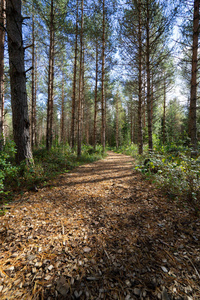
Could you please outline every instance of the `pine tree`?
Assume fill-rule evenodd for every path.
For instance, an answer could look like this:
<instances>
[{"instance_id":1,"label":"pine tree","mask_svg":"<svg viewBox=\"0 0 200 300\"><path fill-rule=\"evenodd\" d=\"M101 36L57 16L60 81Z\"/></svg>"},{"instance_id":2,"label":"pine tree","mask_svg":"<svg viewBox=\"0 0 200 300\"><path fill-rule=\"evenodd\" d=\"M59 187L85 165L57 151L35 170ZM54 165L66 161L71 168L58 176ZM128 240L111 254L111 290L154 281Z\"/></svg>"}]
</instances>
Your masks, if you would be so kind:
<instances>
[{"instance_id":1,"label":"pine tree","mask_svg":"<svg viewBox=\"0 0 200 300\"><path fill-rule=\"evenodd\" d=\"M194 4L193 23L193 35L192 56L192 62L191 81L190 100L189 121L189 135L191 139L191 142L193 150L196 151L197 147L197 119L196 115L197 111L197 71L198 55L197 57L198 51L198 47L199 27L199 0L194 0Z\"/></svg>"},{"instance_id":2,"label":"pine tree","mask_svg":"<svg viewBox=\"0 0 200 300\"><path fill-rule=\"evenodd\" d=\"M1 0L0 3L0 152L3 148L4 140L4 52L5 34L5 24L6 18L5 14L6 4L5 0Z\"/></svg>"},{"instance_id":3,"label":"pine tree","mask_svg":"<svg viewBox=\"0 0 200 300\"><path fill-rule=\"evenodd\" d=\"M49 56L49 60L48 81L48 91L47 112L47 126L46 143L46 147L48 151L52 146L53 138L53 123L54 107L53 103L54 95L54 69L55 49L55 19L54 21L55 16L54 9L55 11L54 4L54 0L51 0L50 17L50 35Z\"/></svg>"},{"instance_id":4,"label":"pine tree","mask_svg":"<svg viewBox=\"0 0 200 300\"><path fill-rule=\"evenodd\" d=\"M16 158L16 162L19 163L26 159L27 163L31 163L32 157L30 137L29 133L30 125L28 113L28 108L26 88L26 75L24 65L24 51L22 37L22 26L23 18L21 14L21 0L8 0L6 7L7 28L8 40L9 61L10 71L11 98L12 111L13 131L14 139L17 149Z\"/></svg>"}]
</instances>

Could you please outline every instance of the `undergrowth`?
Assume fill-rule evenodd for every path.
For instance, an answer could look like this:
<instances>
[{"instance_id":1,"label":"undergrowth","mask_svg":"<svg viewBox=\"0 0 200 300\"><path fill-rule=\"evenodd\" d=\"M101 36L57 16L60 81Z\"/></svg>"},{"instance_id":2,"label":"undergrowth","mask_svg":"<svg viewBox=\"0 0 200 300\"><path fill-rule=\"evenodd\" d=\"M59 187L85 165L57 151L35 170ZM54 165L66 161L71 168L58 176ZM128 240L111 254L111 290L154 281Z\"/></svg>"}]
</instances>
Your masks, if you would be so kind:
<instances>
[{"instance_id":1,"label":"undergrowth","mask_svg":"<svg viewBox=\"0 0 200 300\"><path fill-rule=\"evenodd\" d=\"M157 187L161 188L170 198L175 199L185 199L198 206L200 202L200 156L192 157L191 153L191 149L181 146L177 146L174 144L163 146L156 146L150 154L146 145L145 147L143 155L138 155L137 145L132 145L124 146L120 148L114 150L119 153L122 153L133 156L136 164L135 169L141 172L145 177L155 183Z\"/></svg>"},{"instance_id":2,"label":"undergrowth","mask_svg":"<svg viewBox=\"0 0 200 300\"><path fill-rule=\"evenodd\" d=\"M4 202L11 199L14 193L19 192L23 193L24 190L36 190L38 187L47 185L49 180L53 179L59 174L68 172L74 168L80 165L85 163L89 163L102 158L107 154L103 154L103 148L99 145L96 146L96 150L94 150L92 146L82 145L82 154L78 159L76 153L67 145L62 145L54 147L48 151L43 147L34 151L33 153L34 159L34 165L28 167L24 162L19 166L15 165L14 161L15 151L15 144L11 141L6 144L4 148L0 153L0 197L2 200Z\"/></svg>"}]
</instances>

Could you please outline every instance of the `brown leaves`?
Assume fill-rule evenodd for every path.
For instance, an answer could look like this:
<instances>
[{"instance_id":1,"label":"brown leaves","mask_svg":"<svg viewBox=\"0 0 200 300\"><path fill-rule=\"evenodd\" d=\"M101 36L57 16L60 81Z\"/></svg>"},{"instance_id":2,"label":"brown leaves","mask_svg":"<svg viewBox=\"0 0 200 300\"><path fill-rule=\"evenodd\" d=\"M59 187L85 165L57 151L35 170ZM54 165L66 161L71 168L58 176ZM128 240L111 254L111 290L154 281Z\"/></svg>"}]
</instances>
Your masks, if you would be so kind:
<instances>
[{"instance_id":1,"label":"brown leaves","mask_svg":"<svg viewBox=\"0 0 200 300\"><path fill-rule=\"evenodd\" d=\"M111 154L106 159L89 165L83 166L57 180L52 187L45 187L37 193L30 193L15 201L7 214L0 219L0 234L3 238L0 250L0 299L62 299L136 299L157 299L170 296L174 299L184 296L200 298L198 279L200 261L199 256L200 221L194 217L192 210L186 210L178 204L167 201L160 192L152 188L139 174L133 173L133 167L128 156Z\"/></svg>"},{"instance_id":2,"label":"brown leaves","mask_svg":"<svg viewBox=\"0 0 200 300\"><path fill-rule=\"evenodd\" d=\"M69 286L65 278L66 277L61 276L57 281L56 284L56 288L59 293L63 296L66 297L69 291Z\"/></svg>"}]
</instances>

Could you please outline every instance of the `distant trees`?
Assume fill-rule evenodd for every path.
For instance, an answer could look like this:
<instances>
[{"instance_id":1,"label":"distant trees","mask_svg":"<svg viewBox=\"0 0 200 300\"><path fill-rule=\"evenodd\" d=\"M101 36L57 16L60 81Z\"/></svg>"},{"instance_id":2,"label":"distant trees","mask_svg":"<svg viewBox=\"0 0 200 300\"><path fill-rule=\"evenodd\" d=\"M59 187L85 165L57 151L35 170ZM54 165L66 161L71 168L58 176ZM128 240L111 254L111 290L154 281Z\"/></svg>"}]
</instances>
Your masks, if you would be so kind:
<instances>
[{"instance_id":1,"label":"distant trees","mask_svg":"<svg viewBox=\"0 0 200 300\"><path fill-rule=\"evenodd\" d=\"M154 114L155 108L163 95L159 92L159 99L156 99L157 90L163 91L163 85L160 66L169 58L170 52L169 48L167 46L167 42L169 38L169 33L172 26L175 15L175 12L166 8L164 4L163 5L155 0L139 0L127 3L124 10L124 16L121 22L121 38L123 42L122 54L124 54L127 63L133 77L134 93L138 98L138 112L137 121L138 125L136 129L137 135L138 151L140 155L143 151L143 146L144 134L147 118L147 128L148 144L150 152L153 148L153 130ZM138 86L138 92L135 86L135 80ZM132 65L134 60L136 65Z\"/></svg>"},{"instance_id":2,"label":"distant trees","mask_svg":"<svg viewBox=\"0 0 200 300\"><path fill-rule=\"evenodd\" d=\"M45 144L48 151L55 144L68 142L73 150L80 157L83 143L92 144L95 150L97 144L101 143L104 151L107 143L118 146L129 137L132 143L137 143L139 155L143 153L143 145L147 143L150 152L154 147L154 142L166 143L172 141L171 136L172 129L168 125L170 107L171 117L179 104L178 98L175 106L168 95L173 82L174 64L169 41L169 34L176 12L167 2L152 0L125 1L122 7L117 6L117 1L100 0L94 3L81 0L66 1L56 0L45 1L41 0L34 0L33 4L25 3L24 8L28 17L19 21L22 35L22 21L26 22L26 29L23 33L26 50L23 54L18 50L13 58L13 42L11 36L14 24L10 27L9 23L11 18L8 11L14 8L7 9L9 51L10 57L11 90L12 98L17 95L16 90L12 85L19 84L18 92L25 95L27 86L27 99L19 96L18 110L23 104L26 127L26 140L30 141L29 132L30 128L32 148L40 143ZM198 77L198 22L199 2L195 0L194 5L193 28L191 15L186 27L190 35L191 48L185 49L188 55L187 75L192 65L192 76L188 81L188 91L191 85L188 125L188 132L194 149L197 149L197 136L198 126L196 117L198 93L197 85ZM3 132L4 103L3 98L3 50L0 54L0 137ZM12 109L14 132L21 122L17 122L15 101L12 100ZM0 48L4 45L3 22L0 31ZM5 95L9 103L9 93ZM120 67L114 64L120 61ZM119 60L119 53L124 60ZM24 71L32 69L32 73ZM20 63L16 62L20 56ZM0 149L3 149L1 140Z\"/></svg>"}]
</instances>

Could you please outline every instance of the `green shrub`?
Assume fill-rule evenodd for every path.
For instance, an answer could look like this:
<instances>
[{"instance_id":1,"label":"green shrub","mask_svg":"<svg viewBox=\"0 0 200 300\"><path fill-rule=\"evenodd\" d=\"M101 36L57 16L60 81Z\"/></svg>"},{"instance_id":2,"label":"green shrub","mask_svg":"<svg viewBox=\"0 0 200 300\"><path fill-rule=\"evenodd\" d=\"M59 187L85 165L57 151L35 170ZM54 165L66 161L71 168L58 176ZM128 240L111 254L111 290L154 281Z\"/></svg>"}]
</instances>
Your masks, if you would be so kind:
<instances>
[{"instance_id":1,"label":"green shrub","mask_svg":"<svg viewBox=\"0 0 200 300\"><path fill-rule=\"evenodd\" d=\"M4 195L14 190L19 191L26 189L31 189L37 185L42 185L49 180L53 178L58 174L67 172L77 166L84 163L91 162L98 159L100 159L106 154L103 154L103 148L99 145L97 145L95 152L92 146L83 145L82 150L82 154L80 158L77 158L76 152L72 151L69 145L58 145L53 147L48 151L44 148L36 149L33 154L34 158L34 165L28 165L24 162L21 163L19 167L15 165L14 158L16 150L13 142L11 141L6 144L4 148L0 153L0 193Z\"/></svg>"},{"instance_id":2,"label":"green shrub","mask_svg":"<svg viewBox=\"0 0 200 300\"><path fill-rule=\"evenodd\" d=\"M147 178L151 179L158 187L163 189L169 196L173 198L177 197L186 198L192 201L196 201L196 202L200 200L200 157L191 158L191 149L186 146L182 145L178 145L174 143L163 145L159 145L159 143L155 143L154 149L150 154L148 151L148 145L144 145L144 155L138 155L138 147L134 144L124 145L118 148L119 149L114 148L113 150L119 153L123 153L134 157L136 166L135 165L135 169L139 171Z\"/></svg>"},{"instance_id":3,"label":"green shrub","mask_svg":"<svg viewBox=\"0 0 200 300\"><path fill-rule=\"evenodd\" d=\"M198 158L195 159L190 157L188 153L181 153L176 151L173 153L162 153L164 154L156 153L152 153L149 157L150 162L146 165L141 163L135 168L140 171L148 177L154 180L158 187L162 188L170 195L175 197L178 196L185 197L186 195L188 200L199 200L200 180L200 159Z\"/></svg>"},{"instance_id":4,"label":"green shrub","mask_svg":"<svg viewBox=\"0 0 200 300\"><path fill-rule=\"evenodd\" d=\"M5 183L8 184L13 182L13 180L16 180L18 171L18 168L14 165L12 164L16 151L14 142L10 141L8 141L5 145L2 151L0 151L0 194L1 194L5 193L4 186L5 188Z\"/></svg>"}]
</instances>

